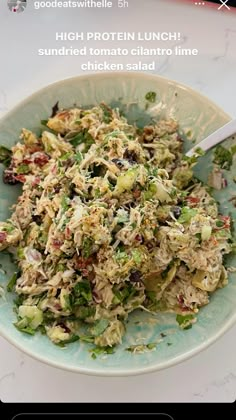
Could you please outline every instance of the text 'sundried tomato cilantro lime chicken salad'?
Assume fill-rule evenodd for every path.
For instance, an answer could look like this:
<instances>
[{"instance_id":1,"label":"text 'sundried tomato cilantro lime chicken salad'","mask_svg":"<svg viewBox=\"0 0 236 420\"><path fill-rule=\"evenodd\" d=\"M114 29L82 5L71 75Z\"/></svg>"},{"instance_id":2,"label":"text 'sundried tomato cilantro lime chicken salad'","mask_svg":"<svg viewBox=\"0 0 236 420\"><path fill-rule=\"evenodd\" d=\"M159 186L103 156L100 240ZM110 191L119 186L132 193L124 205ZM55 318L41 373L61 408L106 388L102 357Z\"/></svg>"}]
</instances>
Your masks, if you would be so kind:
<instances>
[{"instance_id":1,"label":"text 'sundried tomato cilantro lime chicken salad'","mask_svg":"<svg viewBox=\"0 0 236 420\"><path fill-rule=\"evenodd\" d=\"M200 307L209 303L209 294L227 284L227 272L223 264L223 255L231 251L230 218L219 214L215 200L209 194L209 189L194 178L192 168L197 159L184 159L182 155L182 140L178 133L178 122L171 120L162 120L141 130L127 122L117 109L111 109L105 103L87 110L77 108L58 111L48 121L40 138L26 129L22 130L21 140L9 151L1 147L1 158L8 166L4 173L4 181L12 185L18 181L23 183L23 189L10 219L0 223L0 249L13 253L19 269L8 284L8 290L17 292L16 304L18 320L15 325L19 330L31 334L38 330L46 334L54 343L62 345L80 339L92 343L108 351L121 342L125 332L125 326L129 313L140 307L155 314L161 311L174 312L181 327L186 328L196 321L196 315Z\"/></svg>"}]
</instances>

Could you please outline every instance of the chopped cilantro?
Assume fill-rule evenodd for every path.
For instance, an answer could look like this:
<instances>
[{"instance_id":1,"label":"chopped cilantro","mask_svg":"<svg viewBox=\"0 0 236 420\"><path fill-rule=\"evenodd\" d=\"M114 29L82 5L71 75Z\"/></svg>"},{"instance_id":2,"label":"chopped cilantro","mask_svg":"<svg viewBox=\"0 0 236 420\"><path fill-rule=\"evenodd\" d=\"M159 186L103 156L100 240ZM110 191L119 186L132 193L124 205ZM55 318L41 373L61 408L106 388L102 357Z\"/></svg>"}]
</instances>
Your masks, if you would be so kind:
<instances>
[{"instance_id":1,"label":"chopped cilantro","mask_svg":"<svg viewBox=\"0 0 236 420\"><path fill-rule=\"evenodd\" d=\"M17 258L20 260L25 258L24 249L25 248L19 247L17 250Z\"/></svg>"},{"instance_id":2,"label":"chopped cilantro","mask_svg":"<svg viewBox=\"0 0 236 420\"><path fill-rule=\"evenodd\" d=\"M75 155L75 157L74 155L76 163L80 163L83 159L83 156L81 152L79 150Z\"/></svg>"},{"instance_id":3,"label":"chopped cilantro","mask_svg":"<svg viewBox=\"0 0 236 420\"><path fill-rule=\"evenodd\" d=\"M146 351L150 351L156 349L157 343L150 343L146 344L141 344L133 345L127 348L126 347L126 351L137 354L142 353Z\"/></svg>"},{"instance_id":4,"label":"chopped cilantro","mask_svg":"<svg viewBox=\"0 0 236 420\"><path fill-rule=\"evenodd\" d=\"M112 111L108 106L103 103L101 103L100 106L101 110L102 108L103 114L103 122L106 122L104 123L109 124L112 120Z\"/></svg>"},{"instance_id":5,"label":"chopped cilantro","mask_svg":"<svg viewBox=\"0 0 236 420\"><path fill-rule=\"evenodd\" d=\"M64 154L59 158L59 161L65 161L74 155L73 154L72 152L68 152Z\"/></svg>"},{"instance_id":6,"label":"chopped cilantro","mask_svg":"<svg viewBox=\"0 0 236 420\"><path fill-rule=\"evenodd\" d=\"M72 296L68 294L66 294L63 296L65 304L64 307L65 310L72 311Z\"/></svg>"},{"instance_id":7,"label":"chopped cilantro","mask_svg":"<svg viewBox=\"0 0 236 420\"><path fill-rule=\"evenodd\" d=\"M195 318L194 315L188 314L190 315L182 315L178 314L176 317L176 320L179 325L182 329L188 329L192 328L192 322Z\"/></svg>"},{"instance_id":8,"label":"chopped cilantro","mask_svg":"<svg viewBox=\"0 0 236 420\"><path fill-rule=\"evenodd\" d=\"M60 231L64 231L66 227L70 220L70 218L64 216L64 218L61 226Z\"/></svg>"},{"instance_id":9,"label":"chopped cilantro","mask_svg":"<svg viewBox=\"0 0 236 420\"><path fill-rule=\"evenodd\" d=\"M131 285L127 285L129 286L122 288L124 289L118 289L116 285L113 289L113 293L115 297L113 300L113 302L114 304L119 303L125 301L127 301L127 299L133 296L135 292L135 288Z\"/></svg>"},{"instance_id":10,"label":"chopped cilantro","mask_svg":"<svg viewBox=\"0 0 236 420\"><path fill-rule=\"evenodd\" d=\"M91 284L87 281L83 281L78 283L74 286L73 292L76 298L81 296L86 300L84 301L88 302L92 300L92 293L90 285Z\"/></svg>"},{"instance_id":11,"label":"chopped cilantro","mask_svg":"<svg viewBox=\"0 0 236 420\"><path fill-rule=\"evenodd\" d=\"M47 334L46 333L46 329L44 325L39 325L37 329L37 331L38 331L43 335Z\"/></svg>"},{"instance_id":12,"label":"chopped cilantro","mask_svg":"<svg viewBox=\"0 0 236 420\"><path fill-rule=\"evenodd\" d=\"M147 344L147 349L151 350L156 348L156 343L151 343Z\"/></svg>"},{"instance_id":13,"label":"chopped cilantro","mask_svg":"<svg viewBox=\"0 0 236 420\"><path fill-rule=\"evenodd\" d=\"M28 325L28 320L25 318L22 319L17 322L13 325L20 331L30 335L34 335L35 333L35 329L34 329L29 326Z\"/></svg>"},{"instance_id":14,"label":"chopped cilantro","mask_svg":"<svg viewBox=\"0 0 236 420\"><path fill-rule=\"evenodd\" d=\"M182 159L184 159L182 160L188 162L189 166L190 166L196 163L198 159L196 155L194 154L193 156L189 157L185 155L185 157L184 155Z\"/></svg>"},{"instance_id":15,"label":"chopped cilantro","mask_svg":"<svg viewBox=\"0 0 236 420\"><path fill-rule=\"evenodd\" d=\"M152 291L146 291L146 296L154 303L158 302L157 301L156 296L156 292Z\"/></svg>"},{"instance_id":16,"label":"chopped cilantro","mask_svg":"<svg viewBox=\"0 0 236 420\"><path fill-rule=\"evenodd\" d=\"M87 335L83 335L81 336L80 337L80 341L86 342L89 343L94 343L94 337L92 336Z\"/></svg>"},{"instance_id":17,"label":"chopped cilantro","mask_svg":"<svg viewBox=\"0 0 236 420\"><path fill-rule=\"evenodd\" d=\"M87 237L85 238L84 238L82 246L82 255L84 258L88 258L92 253L92 249L94 241L91 238Z\"/></svg>"},{"instance_id":18,"label":"chopped cilantro","mask_svg":"<svg viewBox=\"0 0 236 420\"><path fill-rule=\"evenodd\" d=\"M79 336L74 334L75 335L72 335L69 339L62 341L61 341L58 343L56 343L58 346L63 347L67 344L73 343L79 340L80 338Z\"/></svg>"},{"instance_id":19,"label":"chopped cilantro","mask_svg":"<svg viewBox=\"0 0 236 420\"><path fill-rule=\"evenodd\" d=\"M7 231L5 232L10 233L14 231L15 227L12 225L10 224L6 226L1 230L3 231Z\"/></svg>"},{"instance_id":20,"label":"chopped cilantro","mask_svg":"<svg viewBox=\"0 0 236 420\"><path fill-rule=\"evenodd\" d=\"M194 153L195 153L199 156L204 156L205 154L204 150L199 147L196 147L194 151Z\"/></svg>"},{"instance_id":21,"label":"chopped cilantro","mask_svg":"<svg viewBox=\"0 0 236 420\"><path fill-rule=\"evenodd\" d=\"M150 102L153 103L156 101L156 93L151 91L149 92L145 95L145 99Z\"/></svg>"},{"instance_id":22,"label":"chopped cilantro","mask_svg":"<svg viewBox=\"0 0 236 420\"><path fill-rule=\"evenodd\" d=\"M86 306L79 306L77 310L76 311L76 315L78 319L83 320L84 320L91 317L95 315L95 311L96 311L95 307L91 306L92 307Z\"/></svg>"},{"instance_id":23,"label":"chopped cilantro","mask_svg":"<svg viewBox=\"0 0 236 420\"><path fill-rule=\"evenodd\" d=\"M223 221L219 220L216 221L216 226L219 228L223 227L225 223Z\"/></svg>"},{"instance_id":24,"label":"chopped cilantro","mask_svg":"<svg viewBox=\"0 0 236 420\"><path fill-rule=\"evenodd\" d=\"M0 163L7 167L10 164L12 156L12 151L6 147L2 145L0 145Z\"/></svg>"},{"instance_id":25,"label":"chopped cilantro","mask_svg":"<svg viewBox=\"0 0 236 420\"><path fill-rule=\"evenodd\" d=\"M18 307L22 305L24 301L25 297L24 295L19 295L14 299L14 303L16 307Z\"/></svg>"},{"instance_id":26,"label":"chopped cilantro","mask_svg":"<svg viewBox=\"0 0 236 420\"><path fill-rule=\"evenodd\" d=\"M7 285L7 290L8 292L12 292L14 288L14 287L16 284L17 278L19 277L19 273L17 272L15 272L10 279Z\"/></svg>"},{"instance_id":27,"label":"chopped cilantro","mask_svg":"<svg viewBox=\"0 0 236 420\"><path fill-rule=\"evenodd\" d=\"M41 120L41 125L42 125L47 127L48 120Z\"/></svg>"},{"instance_id":28,"label":"chopped cilantro","mask_svg":"<svg viewBox=\"0 0 236 420\"><path fill-rule=\"evenodd\" d=\"M28 174L30 171L29 165L25 164L22 164L18 166L16 170L17 174Z\"/></svg>"},{"instance_id":29,"label":"chopped cilantro","mask_svg":"<svg viewBox=\"0 0 236 420\"><path fill-rule=\"evenodd\" d=\"M195 236L198 240L199 242L200 244L202 240L202 236L201 233L196 233Z\"/></svg>"},{"instance_id":30,"label":"chopped cilantro","mask_svg":"<svg viewBox=\"0 0 236 420\"><path fill-rule=\"evenodd\" d=\"M233 157L235 153L236 155L236 145L232 146L230 149L230 151L231 153Z\"/></svg>"},{"instance_id":31,"label":"chopped cilantro","mask_svg":"<svg viewBox=\"0 0 236 420\"><path fill-rule=\"evenodd\" d=\"M83 143L86 145L86 152L94 142L94 141L93 137L89 134L87 129L83 129L85 130L81 131L78 133L73 137L68 139L72 146L76 148L79 145Z\"/></svg>"},{"instance_id":32,"label":"chopped cilantro","mask_svg":"<svg viewBox=\"0 0 236 420\"><path fill-rule=\"evenodd\" d=\"M104 332L107 328L109 325L109 321L106 319L101 319L95 323L91 329L91 334L96 337L99 336L104 333Z\"/></svg>"},{"instance_id":33,"label":"chopped cilantro","mask_svg":"<svg viewBox=\"0 0 236 420\"><path fill-rule=\"evenodd\" d=\"M105 347L94 347L94 348L90 350L91 354L91 357L94 359L96 359L98 355L107 354L113 354L115 351L113 347L108 347L109 346Z\"/></svg>"},{"instance_id":34,"label":"chopped cilantro","mask_svg":"<svg viewBox=\"0 0 236 420\"><path fill-rule=\"evenodd\" d=\"M63 196L61 200L61 206L64 211L64 212L68 210L69 209L70 199L68 196L64 195Z\"/></svg>"},{"instance_id":35,"label":"chopped cilantro","mask_svg":"<svg viewBox=\"0 0 236 420\"><path fill-rule=\"evenodd\" d=\"M217 164L223 169L229 170L231 166L233 161L233 157L231 151L227 149L220 145L218 146L217 146L214 153L214 157L213 162Z\"/></svg>"}]
</instances>

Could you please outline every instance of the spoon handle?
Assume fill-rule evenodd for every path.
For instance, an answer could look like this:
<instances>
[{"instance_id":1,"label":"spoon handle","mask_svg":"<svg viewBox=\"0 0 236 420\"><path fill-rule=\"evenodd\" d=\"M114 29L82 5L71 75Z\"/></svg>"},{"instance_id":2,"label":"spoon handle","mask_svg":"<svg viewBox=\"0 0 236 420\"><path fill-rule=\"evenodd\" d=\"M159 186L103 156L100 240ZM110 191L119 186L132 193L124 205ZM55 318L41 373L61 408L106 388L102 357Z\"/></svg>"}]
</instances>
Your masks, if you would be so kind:
<instances>
[{"instance_id":1,"label":"spoon handle","mask_svg":"<svg viewBox=\"0 0 236 420\"><path fill-rule=\"evenodd\" d=\"M203 140L200 142L186 153L186 156L189 157L193 156L197 148L201 148L204 152L210 149L229 137L236 133L236 119L234 119L216 131L211 134Z\"/></svg>"}]
</instances>

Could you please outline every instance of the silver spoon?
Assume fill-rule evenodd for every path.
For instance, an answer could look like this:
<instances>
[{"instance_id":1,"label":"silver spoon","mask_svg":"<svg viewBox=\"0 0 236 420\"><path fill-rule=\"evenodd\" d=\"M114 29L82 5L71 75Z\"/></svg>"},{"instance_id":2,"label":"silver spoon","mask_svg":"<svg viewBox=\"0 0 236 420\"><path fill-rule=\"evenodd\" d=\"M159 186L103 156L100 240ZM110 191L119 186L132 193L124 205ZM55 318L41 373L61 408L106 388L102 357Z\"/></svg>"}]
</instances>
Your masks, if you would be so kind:
<instances>
[{"instance_id":1,"label":"silver spoon","mask_svg":"<svg viewBox=\"0 0 236 420\"><path fill-rule=\"evenodd\" d=\"M211 134L191 149L185 154L187 157L191 157L195 154L195 150L199 148L205 152L222 142L222 141L235 134L236 132L236 119L233 119L233 120L226 124L222 127L216 131Z\"/></svg>"}]
</instances>

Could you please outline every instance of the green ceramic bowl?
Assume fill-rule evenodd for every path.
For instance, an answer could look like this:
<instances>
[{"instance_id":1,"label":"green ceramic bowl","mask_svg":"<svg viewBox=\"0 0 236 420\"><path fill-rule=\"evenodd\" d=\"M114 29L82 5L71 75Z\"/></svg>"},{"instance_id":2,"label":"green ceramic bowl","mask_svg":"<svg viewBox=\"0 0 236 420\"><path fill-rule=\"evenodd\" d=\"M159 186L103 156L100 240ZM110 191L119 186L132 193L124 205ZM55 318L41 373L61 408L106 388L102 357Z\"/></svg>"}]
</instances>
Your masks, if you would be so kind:
<instances>
[{"instance_id":1,"label":"green ceramic bowl","mask_svg":"<svg viewBox=\"0 0 236 420\"><path fill-rule=\"evenodd\" d=\"M196 354L211 344L232 326L236 320L236 273L230 275L229 285L213 294L208 305L200 310L197 322L192 329L183 331L178 328L174 315L166 314L155 316L142 312L136 312L130 318L123 343L114 354L98 357L94 360L89 352L90 344L76 342L63 349L54 345L44 335L29 336L19 332L13 325L15 318L13 310L13 295L6 292L4 297L0 299L0 333L15 346L29 355L56 367L87 374L112 376L140 374L172 366ZM22 127L38 132L40 128L40 120L45 119L50 115L52 106L59 100L60 107L69 107L74 105L89 106L104 101L109 104L121 106L131 123L135 121L141 125L154 118L173 117L179 121L183 135L191 130L191 135L197 142L230 120L229 116L205 97L189 88L178 83L157 76L139 73L110 73L106 74L87 75L61 81L51 85L37 92L19 104L0 121L0 143L11 147L17 140ZM0 180L0 220L4 220L10 213L9 209L16 200L20 191L18 187L6 186ZM228 187L216 194L222 213L236 215L236 209L229 200L235 187L232 180L236 173L227 172ZM0 284L4 287L14 270L14 266L7 255L0 253L0 261L2 268L0 274ZM139 343L159 342L157 349L143 354L133 354L125 350L129 346ZM199 178L205 181L211 166L211 153L208 153L199 163L196 171ZM145 96L148 91L156 91L156 102L149 105L148 110ZM192 146L186 135L185 146L186 150ZM236 266L236 257L231 257L229 264ZM234 141L230 138L227 142ZM2 270L7 270L5 275Z\"/></svg>"}]
</instances>

